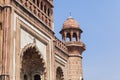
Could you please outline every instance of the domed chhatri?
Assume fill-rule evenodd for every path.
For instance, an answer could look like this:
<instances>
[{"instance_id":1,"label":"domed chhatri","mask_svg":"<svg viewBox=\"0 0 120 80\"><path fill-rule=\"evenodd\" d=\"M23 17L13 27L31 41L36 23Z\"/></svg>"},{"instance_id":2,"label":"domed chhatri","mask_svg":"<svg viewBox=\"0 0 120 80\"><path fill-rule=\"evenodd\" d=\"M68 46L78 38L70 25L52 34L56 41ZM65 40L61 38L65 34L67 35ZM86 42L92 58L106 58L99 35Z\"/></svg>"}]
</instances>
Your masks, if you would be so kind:
<instances>
[{"instance_id":1,"label":"domed chhatri","mask_svg":"<svg viewBox=\"0 0 120 80\"><path fill-rule=\"evenodd\" d=\"M81 31L80 27L78 23L74 18L70 17L68 18L67 19L63 24L63 26L60 32L61 35L62 33L62 38L63 42L74 42L72 41L76 42L79 42L80 40L80 36L82 32L82 29Z\"/></svg>"},{"instance_id":2,"label":"domed chhatri","mask_svg":"<svg viewBox=\"0 0 120 80\"><path fill-rule=\"evenodd\" d=\"M80 29L80 27L78 23L74 18L70 17L66 18L68 19L63 23L63 25L62 29L66 29L73 28Z\"/></svg>"}]
</instances>

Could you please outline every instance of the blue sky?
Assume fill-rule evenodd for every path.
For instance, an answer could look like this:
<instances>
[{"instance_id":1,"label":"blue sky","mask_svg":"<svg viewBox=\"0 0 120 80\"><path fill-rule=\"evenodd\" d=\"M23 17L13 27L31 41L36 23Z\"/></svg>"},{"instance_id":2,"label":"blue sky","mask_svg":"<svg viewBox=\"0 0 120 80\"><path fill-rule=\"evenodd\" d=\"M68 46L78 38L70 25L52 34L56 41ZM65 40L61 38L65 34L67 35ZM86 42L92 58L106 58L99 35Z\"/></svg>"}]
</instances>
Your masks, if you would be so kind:
<instances>
[{"instance_id":1,"label":"blue sky","mask_svg":"<svg viewBox=\"0 0 120 80\"><path fill-rule=\"evenodd\" d=\"M120 38L120 0L54 0L54 24L56 36L60 39L61 39L61 35L59 33L60 29L61 30L63 22L69 17L69 12L71 12L72 16L72 17L76 19L80 25L80 26L83 31L81 40L86 44L86 51L84 51L83 56L83 66L84 80L120 80Z\"/></svg>"}]
</instances>

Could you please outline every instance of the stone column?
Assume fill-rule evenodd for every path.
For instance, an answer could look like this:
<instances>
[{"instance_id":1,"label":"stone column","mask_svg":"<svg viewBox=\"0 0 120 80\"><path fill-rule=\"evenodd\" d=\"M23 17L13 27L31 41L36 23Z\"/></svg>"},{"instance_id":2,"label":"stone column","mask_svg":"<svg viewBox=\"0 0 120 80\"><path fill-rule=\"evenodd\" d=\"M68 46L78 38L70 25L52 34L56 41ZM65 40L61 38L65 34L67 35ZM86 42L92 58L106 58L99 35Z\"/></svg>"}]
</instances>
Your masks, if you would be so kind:
<instances>
[{"instance_id":1,"label":"stone column","mask_svg":"<svg viewBox=\"0 0 120 80\"><path fill-rule=\"evenodd\" d=\"M70 42L74 41L73 40L73 32L71 30L70 37Z\"/></svg>"},{"instance_id":2,"label":"stone column","mask_svg":"<svg viewBox=\"0 0 120 80\"><path fill-rule=\"evenodd\" d=\"M62 38L63 38L63 42L66 42L66 38L67 34L68 33L64 32Z\"/></svg>"},{"instance_id":3,"label":"stone column","mask_svg":"<svg viewBox=\"0 0 120 80\"><path fill-rule=\"evenodd\" d=\"M80 41L80 35L78 31L77 34L77 41Z\"/></svg>"},{"instance_id":4,"label":"stone column","mask_svg":"<svg viewBox=\"0 0 120 80\"><path fill-rule=\"evenodd\" d=\"M1 76L2 66L2 36L3 38L2 33L2 9L0 5L0 74Z\"/></svg>"},{"instance_id":5,"label":"stone column","mask_svg":"<svg viewBox=\"0 0 120 80\"><path fill-rule=\"evenodd\" d=\"M2 41L3 48L2 55L3 53L2 57L3 61L2 59L3 66L2 64L3 68L2 66L2 76L1 74L2 80L9 80L9 60L10 62L9 58L10 54L9 56L10 52L10 36L11 22L11 7L9 5L10 1L9 0L5 0L4 4L6 5L3 5L3 43Z\"/></svg>"}]
</instances>

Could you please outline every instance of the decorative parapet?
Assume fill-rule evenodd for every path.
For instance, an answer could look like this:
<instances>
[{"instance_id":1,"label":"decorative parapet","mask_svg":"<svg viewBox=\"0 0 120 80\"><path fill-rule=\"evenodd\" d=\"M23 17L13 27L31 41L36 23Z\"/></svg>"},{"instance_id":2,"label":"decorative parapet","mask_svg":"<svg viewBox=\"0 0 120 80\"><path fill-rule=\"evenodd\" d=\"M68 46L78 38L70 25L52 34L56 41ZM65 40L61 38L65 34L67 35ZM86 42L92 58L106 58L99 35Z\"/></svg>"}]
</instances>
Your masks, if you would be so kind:
<instances>
[{"instance_id":1,"label":"decorative parapet","mask_svg":"<svg viewBox=\"0 0 120 80\"><path fill-rule=\"evenodd\" d=\"M65 44L57 38L55 36L55 46L56 46L62 50L64 50L66 53L68 50Z\"/></svg>"},{"instance_id":2,"label":"decorative parapet","mask_svg":"<svg viewBox=\"0 0 120 80\"><path fill-rule=\"evenodd\" d=\"M39 2L39 0L15 0L16 2L22 6L32 14L45 24L51 28L53 27L52 23L53 24L52 14L53 14L52 8L50 8L47 4L46 6L45 1L43 6L43 2ZM47 0L52 4L52 1L50 0L51 1Z\"/></svg>"}]
</instances>

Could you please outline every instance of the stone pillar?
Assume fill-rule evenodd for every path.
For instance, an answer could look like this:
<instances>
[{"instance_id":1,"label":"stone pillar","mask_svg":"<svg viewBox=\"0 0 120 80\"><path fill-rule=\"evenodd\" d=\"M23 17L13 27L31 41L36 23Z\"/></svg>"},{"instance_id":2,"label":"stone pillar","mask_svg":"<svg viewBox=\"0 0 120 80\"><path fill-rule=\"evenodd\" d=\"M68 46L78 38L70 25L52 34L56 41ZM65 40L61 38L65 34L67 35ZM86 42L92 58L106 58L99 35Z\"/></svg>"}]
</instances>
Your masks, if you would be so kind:
<instances>
[{"instance_id":1,"label":"stone pillar","mask_svg":"<svg viewBox=\"0 0 120 80\"><path fill-rule=\"evenodd\" d=\"M77 34L77 41L80 41L80 35L78 31Z\"/></svg>"},{"instance_id":2,"label":"stone pillar","mask_svg":"<svg viewBox=\"0 0 120 80\"><path fill-rule=\"evenodd\" d=\"M0 74L1 76L2 68L2 7L0 5Z\"/></svg>"},{"instance_id":3,"label":"stone pillar","mask_svg":"<svg viewBox=\"0 0 120 80\"><path fill-rule=\"evenodd\" d=\"M72 41L73 37L73 32L71 32L70 35L70 40L72 43L73 39Z\"/></svg>"},{"instance_id":4,"label":"stone pillar","mask_svg":"<svg viewBox=\"0 0 120 80\"><path fill-rule=\"evenodd\" d=\"M67 36L66 32L64 32L62 37L62 41L65 42L66 42L66 36Z\"/></svg>"},{"instance_id":5,"label":"stone pillar","mask_svg":"<svg viewBox=\"0 0 120 80\"><path fill-rule=\"evenodd\" d=\"M9 80L9 60L10 62L9 58L10 54L9 56L10 52L10 36L11 22L11 7L9 6L10 0L5 0L4 4L6 5L3 5L3 10L2 8L3 12L3 25L2 23L3 27L3 40L2 44L3 48L2 55L2 60L3 58L2 62L3 66L2 64L2 75L1 76L2 80Z\"/></svg>"}]
</instances>

